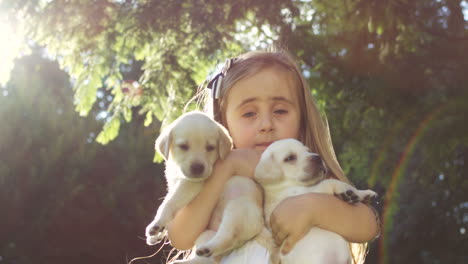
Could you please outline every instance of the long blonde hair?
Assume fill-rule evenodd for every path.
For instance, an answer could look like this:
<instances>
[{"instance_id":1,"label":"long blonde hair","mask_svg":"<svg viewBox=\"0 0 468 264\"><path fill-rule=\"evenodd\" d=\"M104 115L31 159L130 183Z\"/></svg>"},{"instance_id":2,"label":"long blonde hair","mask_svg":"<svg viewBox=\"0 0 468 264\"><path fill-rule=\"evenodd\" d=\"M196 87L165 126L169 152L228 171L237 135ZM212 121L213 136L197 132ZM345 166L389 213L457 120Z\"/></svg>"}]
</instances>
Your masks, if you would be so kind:
<instances>
[{"instance_id":1,"label":"long blonde hair","mask_svg":"<svg viewBox=\"0 0 468 264\"><path fill-rule=\"evenodd\" d=\"M238 81L242 79L247 78L268 67L275 67L291 75L296 83L296 94L298 95L299 107L301 114L300 134L299 140L323 158L331 173L330 176L348 183L350 182L344 174L342 169L338 162L333 148L327 121L324 113L320 112L307 84L298 67L294 62L291 55L284 51L259 51L249 52L237 57L233 64L226 73L221 84L219 94L219 99L213 100L207 94L207 89L199 89L199 101L204 107L204 111L213 116L214 119L227 127L225 113L226 99L231 87Z\"/></svg>"},{"instance_id":2,"label":"long blonde hair","mask_svg":"<svg viewBox=\"0 0 468 264\"><path fill-rule=\"evenodd\" d=\"M336 178L347 183L351 183L344 173L338 161L334 151L328 125L327 119L324 113L319 110L308 85L295 61L289 53L283 50L271 49L272 50L248 52L236 58L225 73L217 92L219 95L217 99L210 98L209 92L205 87L201 86L196 96L199 105L203 105L204 111L213 116L214 119L227 127L225 114L226 106L226 99L230 90L237 81L251 76L268 67L275 67L291 75L295 81L299 103L299 107L301 115L299 140L302 142L314 152L319 154L329 168L329 177ZM364 263L364 259L367 251L367 244L356 244L350 243L350 249L353 259L353 263Z\"/></svg>"}]
</instances>

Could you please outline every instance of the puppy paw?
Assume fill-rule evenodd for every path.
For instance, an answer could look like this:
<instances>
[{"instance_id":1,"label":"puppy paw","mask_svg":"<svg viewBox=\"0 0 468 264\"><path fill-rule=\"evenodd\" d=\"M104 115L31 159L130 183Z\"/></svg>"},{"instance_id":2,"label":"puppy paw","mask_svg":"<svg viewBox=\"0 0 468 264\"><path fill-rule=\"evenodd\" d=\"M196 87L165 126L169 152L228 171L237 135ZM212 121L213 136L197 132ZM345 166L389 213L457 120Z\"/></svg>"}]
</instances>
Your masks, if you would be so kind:
<instances>
[{"instance_id":1,"label":"puppy paw","mask_svg":"<svg viewBox=\"0 0 468 264\"><path fill-rule=\"evenodd\" d=\"M365 194L361 202L368 204L372 202L376 199L377 195L378 194L372 191L368 190L366 191L371 193L369 193Z\"/></svg>"},{"instance_id":2,"label":"puppy paw","mask_svg":"<svg viewBox=\"0 0 468 264\"><path fill-rule=\"evenodd\" d=\"M151 223L147 228L146 233L147 236L154 236L161 232L162 232L166 229L165 228L164 226L160 226L156 224L152 225Z\"/></svg>"},{"instance_id":3,"label":"puppy paw","mask_svg":"<svg viewBox=\"0 0 468 264\"><path fill-rule=\"evenodd\" d=\"M166 228L157 221L153 221L153 222L149 224L146 228L146 233L145 231L146 236L146 240L148 245L153 245L159 243L165 235Z\"/></svg>"},{"instance_id":4,"label":"puppy paw","mask_svg":"<svg viewBox=\"0 0 468 264\"><path fill-rule=\"evenodd\" d=\"M210 257L212 254L211 250L208 248L199 248L201 249L197 249L196 254L199 256L206 257Z\"/></svg>"},{"instance_id":5,"label":"puppy paw","mask_svg":"<svg viewBox=\"0 0 468 264\"><path fill-rule=\"evenodd\" d=\"M377 195L376 193L370 190L365 190L361 191L361 190L350 189L346 191L341 193L335 193L335 196L348 203L353 204L360 202L368 203L372 201Z\"/></svg>"},{"instance_id":6,"label":"puppy paw","mask_svg":"<svg viewBox=\"0 0 468 264\"><path fill-rule=\"evenodd\" d=\"M158 233L157 235L153 236L148 236L146 237L146 241L147 245L151 245L150 246L157 244L164 238L166 234L164 233Z\"/></svg>"}]
</instances>

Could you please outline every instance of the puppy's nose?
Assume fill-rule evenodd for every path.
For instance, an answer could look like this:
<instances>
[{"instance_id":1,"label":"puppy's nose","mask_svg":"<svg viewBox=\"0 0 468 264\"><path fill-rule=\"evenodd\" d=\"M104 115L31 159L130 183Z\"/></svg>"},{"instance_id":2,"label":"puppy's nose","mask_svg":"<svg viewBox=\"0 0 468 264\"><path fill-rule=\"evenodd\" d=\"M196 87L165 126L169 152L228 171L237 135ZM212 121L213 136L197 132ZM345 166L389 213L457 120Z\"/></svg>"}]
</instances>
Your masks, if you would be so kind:
<instances>
[{"instance_id":1,"label":"puppy's nose","mask_svg":"<svg viewBox=\"0 0 468 264\"><path fill-rule=\"evenodd\" d=\"M320 170L324 170L325 172L324 162L323 164L322 158L318 155L311 155L309 158L309 159L313 166Z\"/></svg>"},{"instance_id":2,"label":"puppy's nose","mask_svg":"<svg viewBox=\"0 0 468 264\"><path fill-rule=\"evenodd\" d=\"M190 169L192 174L197 175L202 174L204 170L204 165L200 163L192 163Z\"/></svg>"},{"instance_id":3,"label":"puppy's nose","mask_svg":"<svg viewBox=\"0 0 468 264\"><path fill-rule=\"evenodd\" d=\"M314 163L320 162L321 164L322 160L320 156L321 155L314 154L309 156L309 160L312 162L316 162Z\"/></svg>"}]
</instances>

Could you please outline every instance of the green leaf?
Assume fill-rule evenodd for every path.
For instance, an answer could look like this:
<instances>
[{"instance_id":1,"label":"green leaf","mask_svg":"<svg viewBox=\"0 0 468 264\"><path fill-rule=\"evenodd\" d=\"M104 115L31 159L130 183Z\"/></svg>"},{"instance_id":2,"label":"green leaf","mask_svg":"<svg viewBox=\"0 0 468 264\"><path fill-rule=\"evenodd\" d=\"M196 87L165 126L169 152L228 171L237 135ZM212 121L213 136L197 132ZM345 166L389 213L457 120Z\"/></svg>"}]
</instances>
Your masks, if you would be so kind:
<instances>
[{"instance_id":1,"label":"green leaf","mask_svg":"<svg viewBox=\"0 0 468 264\"><path fill-rule=\"evenodd\" d=\"M130 122L132 119L132 112L130 107L123 107L123 115L126 122Z\"/></svg>"},{"instance_id":2,"label":"green leaf","mask_svg":"<svg viewBox=\"0 0 468 264\"><path fill-rule=\"evenodd\" d=\"M144 126L147 127L151 124L153 120L153 116L151 111L148 111L146 114L145 120L144 122Z\"/></svg>"},{"instance_id":3,"label":"green leaf","mask_svg":"<svg viewBox=\"0 0 468 264\"><path fill-rule=\"evenodd\" d=\"M377 33L378 35L382 35L384 30L383 26L381 25L380 24L377 28L376 34Z\"/></svg>"},{"instance_id":4,"label":"green leaf","mask_svg":"<svg viewBox=\"0 0 468 264\"><path fill-rule=\"evenodd\" d=\"M96 139L97 142L101 144L105 145L117 137L120 127L120 119L119 117L114 115L104 126L103 130L100 132Z\"/></svg>"}]
</instances>

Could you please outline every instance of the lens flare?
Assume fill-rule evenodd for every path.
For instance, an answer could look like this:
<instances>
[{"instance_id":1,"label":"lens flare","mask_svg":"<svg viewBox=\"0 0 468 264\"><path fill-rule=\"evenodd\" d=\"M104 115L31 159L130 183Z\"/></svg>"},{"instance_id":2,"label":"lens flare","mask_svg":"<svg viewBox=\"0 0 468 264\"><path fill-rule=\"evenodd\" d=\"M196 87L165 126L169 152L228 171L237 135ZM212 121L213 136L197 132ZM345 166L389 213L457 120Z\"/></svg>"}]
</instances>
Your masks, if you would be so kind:
<instances>
[{"instance_id":1,"label":"lens flare","mask_svg":"<svg viewBox=\"0 0 468 264\"><path fill-rule=\"evenodd\" d=\"M0 61L1 59L0 68L0 85L4 85L9 79L10 73L14 65L14 60L19 57L26 47L24 40L24 31L20 23L13 23L13 21L7 19L8 16L4 15L3 16L0 11Z\"/></svg>"},{"instance_id":2,"label":"lens flare","mask_svg":"<svg viewBox=\"0 0 468 264\"><path fill-rule=\"evenodd\" d=\"M388 240L387 238L392 229L392 223L393 217L397 211L397 189L400 184L409 162L414 152L416 147L430 127L433 122L446 108L449 104L444 104L427 114L418 125L405 146L403 153L399 159L396 167L391 175L391 179L387 189L383 207L382 220L382 236L379 242L379 259L378 263L390 263L390 256L388 250ZM377 176L379 169L386 158L387 151L396 135L413 115L412 113L408 113L399 124L395 126L385 139L383 144L372 167L371 172L371 176L368 182L371 189L374 186L377 180Z\"/></svg>"}]
</instances>

